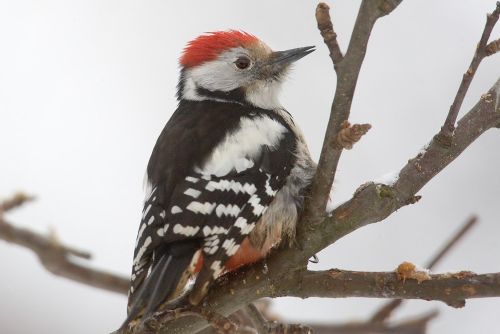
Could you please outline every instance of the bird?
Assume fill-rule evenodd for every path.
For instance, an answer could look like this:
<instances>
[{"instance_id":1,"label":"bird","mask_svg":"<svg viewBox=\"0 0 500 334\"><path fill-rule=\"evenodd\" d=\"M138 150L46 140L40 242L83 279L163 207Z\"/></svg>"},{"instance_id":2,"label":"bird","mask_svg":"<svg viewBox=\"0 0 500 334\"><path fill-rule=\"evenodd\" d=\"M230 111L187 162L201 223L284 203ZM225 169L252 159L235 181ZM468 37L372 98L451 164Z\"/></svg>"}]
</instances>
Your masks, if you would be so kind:
<instances>
[{"instance_id":1,"label":"bird","mask_svg":"<svg viewBox=\"0 0 500 334\"><path fill-rule=\"evenodd\" d=\"M293 242L296 228L306 193L316 169L302 132L289 112L279 103L279 93L293 63L314 51L314 45L275 52L255 35L239 30L229 30L205 33L187 43L180 58L180 75L177 88L178 106L159 136L151 154L146 173L146 197L136 240L128 301L128 316L124 324L139 318L146 319L162 306L168 308L181 298L193 305L199 305L216 279L222 275L265 258L272 250L280 245Z\"/></svg>"}]
</instances>

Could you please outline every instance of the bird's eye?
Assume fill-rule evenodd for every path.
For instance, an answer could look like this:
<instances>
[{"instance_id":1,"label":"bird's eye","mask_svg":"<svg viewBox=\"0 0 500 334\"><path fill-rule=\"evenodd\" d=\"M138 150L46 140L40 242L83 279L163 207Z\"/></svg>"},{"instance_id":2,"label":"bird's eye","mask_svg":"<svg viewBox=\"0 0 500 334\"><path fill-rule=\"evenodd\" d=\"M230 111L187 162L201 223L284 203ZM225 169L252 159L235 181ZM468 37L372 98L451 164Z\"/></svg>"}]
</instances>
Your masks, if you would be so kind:
<instances>
[{"instance_id":1,"label":"bird's eye","mask_svg":"<svg viewBox=\"0 0 500 334\"><path fill-rule=\"evenodd\" d=\"M249 67L251 63L250 59L246 57L240 57L234 62L237 68L241 69L245 69Z\"/></svg>"}]
</instances>

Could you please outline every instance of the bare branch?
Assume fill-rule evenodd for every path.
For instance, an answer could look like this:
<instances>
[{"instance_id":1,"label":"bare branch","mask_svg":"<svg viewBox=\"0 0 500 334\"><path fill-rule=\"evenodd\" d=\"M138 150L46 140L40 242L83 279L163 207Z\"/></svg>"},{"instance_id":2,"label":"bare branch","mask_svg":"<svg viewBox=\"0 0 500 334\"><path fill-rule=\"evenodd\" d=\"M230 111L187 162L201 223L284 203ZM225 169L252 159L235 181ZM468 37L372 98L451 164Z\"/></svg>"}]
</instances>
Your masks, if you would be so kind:
<instances>
[{"instance_id":1,"label":"bare branch","mask_svg":"<svg viewBox=\"0 0 500 334\"><path fill-rule=\"evenodd\" d=\"M71 256L74 256L85 259L90 259L91 255L87 252L76 249L72 247L61 244L52 236L45 236L27 229L16 227L4 220L0 218L0 240L19 245L27 248L31 250L39 257L40 261L45 268L52 273L78 282L98 288L119 293L126 294L129 286L129 279L108 272L90 268L79 264L73 261Z\"/></svg>"},{"instance_id":2,"label":"bare branch","mask_svg":"<svg viewBox=\"0 0 500 334\"><path fill-rule=\"evenodd\" d=\"M471 228L475 226L478 221L477 216L471 216L460 229L443 247L429 262L425 267L432 270L444 257L471 229Z\"/></svg>"},{"instance_id":3,"label":"bare branch","mask_svg":"<svg viewBox=\"0 0 500 334\"><path fill-rule=\"evenodd\" d=\"M444 257L467 233L476 224L478 220L476 216L472 216L474 217L469 218L466 222L460 229L442 248L429 262L426 266L431 271ZM394 311L396 309L403 303L403 299L395 299L382 306L377 312L375 312L371 319L371 322L382 322L389 318Z\"/></svg>"},{"instance_id":4,"label":"bare branch","mask_svg":"<svg viewBox=\"0 0 500 334\"><path fill-rule=\"evenodd\" d=\"M430 275L429 279L420 281L413 279L400 280L395 272L367 272L347 271L332 269L332 270L313 272L307 271L293 280L301 279L301 283L294 287L287 283L286 295L304 298L313 297L333 298L352 297L383 298L393 298L435 300L441 301L452 307L464 307L466 299L486 297L500 297L500 273L480 274L465 272ZM281 296L281 292L274 296Z\"/></svg>"},{"instance_id":5,"label":"bare branch","mask_svg":"<svg viewBox=\"0 0 500 334\"><path fill-rule=\"evenodd\" d=\"M354 93L360 71L366 52L368 41L373 27L377 19L392 12L403 0L364 0L361 4L347 51L342 61L336 63L337 83L334 97L331 108L330 116L316 173L312 183L311 195L306 202L304 220L309 221L320 222L326 206L335 175L342 150L335 143L344 122L348 120ZM319 4L317 11L322 25L326 19L328 11L323 4ZM331 39L325 41L329 47Z\"/></svg>"},{"instance_id":6,"label":"bare branch","mask_svg":"<svg viewBox=\"0 0 500 334\"><path fill-rule=\"evenodd\" d=\"M492 13L487 15L487 18L483 32L471 63L468 69L464 74L460 85L454 100L451 106L445 122L438 135L439 140L446 144L449 144L455 128L455 124L463 101L474 76L481 62L492 50L487 50L487 44L491 33L500 15L500 2L497 1L496 8ZM489 48L494 48L494 45Z\"/></svg>"},{"instance_id":7,"label":"bare branch","mask_svg":"<svg viewBox=\"0 0 500 334\"><path fill-rule=\"evenodd\" d=\"M319 3L316 9L316 19L318 28L326 46L327 46L330 52L330 57L335 67L343 59L343 55L340 49L337 39L337 35L334 30L331 18L329 13L330 7L325 3Z\"/></svg>"}]
</instances>

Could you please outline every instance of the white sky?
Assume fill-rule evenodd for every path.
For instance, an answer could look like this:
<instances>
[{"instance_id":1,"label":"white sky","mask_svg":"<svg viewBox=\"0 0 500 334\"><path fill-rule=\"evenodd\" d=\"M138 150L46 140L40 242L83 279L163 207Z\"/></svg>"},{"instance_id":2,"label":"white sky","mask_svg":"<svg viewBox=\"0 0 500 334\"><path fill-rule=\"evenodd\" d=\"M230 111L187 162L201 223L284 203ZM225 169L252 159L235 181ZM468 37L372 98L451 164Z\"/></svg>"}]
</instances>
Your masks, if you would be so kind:
<instances>
[{"instance_id":1,"label":"white sky","mask_svg":"<svg viewBox=\"0 0 500 334\"><path fill-rule=\"evenodd\" d=\"M7 219L43 232L53 227L62 241L93 252L92 265L128 275L141 210L143 177L147 160L158 135L177 104L174 96L178 73L177 59L185 43L203 32L232 28L249 31L277 50L316 44L319 50L298 62L282 95L282 102L302 126L314 155L318 157L336 81L328 55L317 30L314 18L315 1L146 1L114 0L56 1L0 0L0 195L6 196L19 189L36 195L39 201L9 215ZM493 10L495 0L405 1L393 14L380 20L374 30L353 103L351 122L370 122L374 127L353 150L343 153L336 184L335 199L346 200L361 183L398 169L424 145L440 127L483 28L485 13ZM402 209L384 222L360 229L319 254L320 264L312 269L337 268L364 270L391 270L404 260L423 264L472 212L480 215L481 223L436 270L468 269L479 272L500 272L498 236L500 232L498 208L500 193L498 130L486 133L420 193L424 198L416 205ZM45 271L31 252L1 242L0 247L0 332L5 333L106 333L117 327L125 316L125 297L57 278ZM455 310L436 302L410 301L398 313L398 318L437 308L442 315L432 323L431 333L490 333L499 326L500 299L469 301L464 309ZM349 321L366 319L382 301L362 299L327 300L282 298L274 303L276 312L296 322L311 320ZM346 49L359 1L329 1L342 50ZM468 109L500 76L500 55L483 62L462 109ZM500 37L498 27L492 36Z\"/></svg>"}]
</instances>

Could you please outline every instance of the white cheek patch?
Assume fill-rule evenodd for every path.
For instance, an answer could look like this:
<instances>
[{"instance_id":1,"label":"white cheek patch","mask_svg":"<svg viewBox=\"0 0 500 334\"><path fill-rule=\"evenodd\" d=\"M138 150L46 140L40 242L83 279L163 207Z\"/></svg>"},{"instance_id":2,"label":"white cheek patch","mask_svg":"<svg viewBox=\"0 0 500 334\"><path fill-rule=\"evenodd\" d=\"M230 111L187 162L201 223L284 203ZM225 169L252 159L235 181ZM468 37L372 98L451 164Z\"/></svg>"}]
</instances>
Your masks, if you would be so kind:
<instances>
[{"instance_id":1,"label":"white cheek patch","mask_svg":"<svg viewBox=\"0 0 500 334\"><path fill-rule=\"evenodd\" d=\"M233 64L228 63L223 60L216 59L205 63L190 70L188 74L197 85L212 91L231 91L239 87L238 73L235 69Z\"/></svg>"},{"instance_id":2,"label":"white cheek patch","mask_svg":"<svg viewBox=\"0 0 500 334\"><path fill-rule=\"evenodd\" d=\"M196 86L199 86L212 91L223 91L227 92L246 85L251 77L249 72L237 69L233 62L240 56L247 54L246 50L240 46L223 52L214 60L205 62L186 71L185 76L186 79L191 79ZM185 87L183 96L185 97L186 95L193 87Z\"/></svg>"},{"instance_id":3,"label":"white cheek patch","mask_svg":"<svg viewBox=\"0 0 500 334\"><path fill-rule=\"evenodd\" d=\"M255 165L253 161L259 155L263 146L267 146L273 148L277 146L284 135L288 130L279 122L266 116L251 118L242 117L238 128L235 132L229 133L219 145L215 147L205 164L199 168L195 168L195 172L205 175L214 175L218 177L226 175L233 170L240 171L244 168L251 168Z\"/></svg>"}]
</instances>

